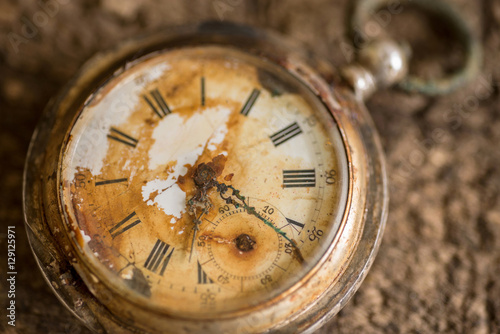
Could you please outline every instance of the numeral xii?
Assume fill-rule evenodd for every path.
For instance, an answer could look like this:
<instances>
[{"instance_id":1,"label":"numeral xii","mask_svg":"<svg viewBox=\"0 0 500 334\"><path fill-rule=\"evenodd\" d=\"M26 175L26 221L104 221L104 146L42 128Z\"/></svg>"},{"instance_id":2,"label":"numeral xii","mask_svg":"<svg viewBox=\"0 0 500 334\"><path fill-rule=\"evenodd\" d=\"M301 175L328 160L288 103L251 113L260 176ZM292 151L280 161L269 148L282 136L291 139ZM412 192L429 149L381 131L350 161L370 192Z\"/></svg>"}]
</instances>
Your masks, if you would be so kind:
<instances>
[{"instance_id":1,"label":"numeral xii","mask_svg":"<svg viewBox=\"0 0 500 334\"><path fill-rule=\"evenodd\" d=\"M158 117L162 118L166 116L171 113L171 111L168 105L157 88L149 92L149 96L147 95L143 95L143 98L150 107Z\"/></svg>"},{"instance_id":2,"label":"numeral xii","mask_svg":"<svg viewBox=\"0 0 500 334\"><path fill-rule=\"evenodd\" d=\"M283 170L283 188L302 187L315 187L316 181L315 169L310 169L306 170Z\"/></svg>"}]
</instances>

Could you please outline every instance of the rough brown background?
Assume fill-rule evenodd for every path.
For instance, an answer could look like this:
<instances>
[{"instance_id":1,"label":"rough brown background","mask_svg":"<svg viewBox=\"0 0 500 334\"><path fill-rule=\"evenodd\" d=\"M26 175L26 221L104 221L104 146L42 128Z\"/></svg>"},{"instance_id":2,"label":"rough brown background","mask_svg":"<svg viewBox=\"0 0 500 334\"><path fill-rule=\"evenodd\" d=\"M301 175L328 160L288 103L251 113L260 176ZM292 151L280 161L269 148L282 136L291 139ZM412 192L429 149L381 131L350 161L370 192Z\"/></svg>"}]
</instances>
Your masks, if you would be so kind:
<instances>
[{"instance_id":1,"label":"rough brown background","mask_svg":"<svg viewBox=\"0 0 500 334\"><path fill-rule=\"evenodd\" d=\"M485 64L481 79L447 97L431 98L389 90L377 93L368 103L386 149L391 185L390 214L382 247L370 273L359 291L347 306L321 333L500 333L500 112L498 91L500 50L500 0L447 0L459 9L484 44ZM175 24L223 19L276 30L301 42L313 52L338 65L346 63L346 55L339 51L343 43L349 43L345 27L346 0L283 0L145 1L125 0L59 1L59 6L45 22L40 15L42 8L38 0L0 0L0 259L0 316L0 333L87 333L86 329L60 304L42 278L29 249L23 224L21 193L23 163L30 138L43 107L88 57L99 50L106 48L127 37ZM416 59L412 65L423 75L438 75L451 69L460 61L460 51L451 42L445 25L438 21L423 21L416 13L406 9L402 14L393 15L387 29L397 36L408 36L415 47ZM6 324L5 311L6 304L5 263L7 225L15 225L17 233L17 320L15 330ZM8 39L9 33L21 35L26 20L39 23L38 31L16 48ZM214 5L223 3L228 9L221 18L214 9Z\"/></svg>"}]
</instances>

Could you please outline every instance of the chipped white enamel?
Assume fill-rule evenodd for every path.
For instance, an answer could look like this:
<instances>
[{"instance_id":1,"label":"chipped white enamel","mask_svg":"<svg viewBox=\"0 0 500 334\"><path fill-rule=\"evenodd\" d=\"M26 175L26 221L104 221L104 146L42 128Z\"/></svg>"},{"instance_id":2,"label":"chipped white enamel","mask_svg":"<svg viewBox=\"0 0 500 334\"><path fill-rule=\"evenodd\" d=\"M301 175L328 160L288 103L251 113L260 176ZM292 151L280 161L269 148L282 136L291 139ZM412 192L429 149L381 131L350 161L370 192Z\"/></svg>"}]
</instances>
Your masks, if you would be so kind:
<instances>
[{"instance_id":1,"label":"chipped white enamel","mask_svg":"<svg viewBox=\"0 0 500 334\"><path fill-rule=\"evenodd\" d=\"M231 111L226 107L218 107L205 110L186 119L176 113L162 120L153 133L154 143L149 153L149 169L154 170L167 164L173 160L177 162L168 174L168 178L163 180L157 179L148 182L142 189L143 200L149 205L155 205L169 215L179 218L185 211L186 195L176 183L180 176L185 176L188 170L187 166L193 166L206 148L212 151L223 141L227 132L227 121ZM157 193L153 200L150 196ZM218 125L214 131L214 124Z\"/></svg>"},{"instance_id":2,"label":"chipped white enamel","mask_svg":"<svg viewBox=\"0 0 500 334\"><path fill-rule=\"evenodd\" d=\"M73 159L71 175L74 175L77 171L76 167L84 168L90 170L93 175L100 175L103 167L103 162L108 151L109 142L105 139L111 127L117 127L128 119L129 116L137 109L140 99L141 94L146 86L160 78L171 67L166 63L160 63L155 65L146 73L138 72L122 80L102 96L98 93L87 108L88 111L81 115L81 119L77 126L86 128L77 142L78 148L74 154ZM93 101L101 98L98 104L92 105Z\"/></svg>"}]
</instances>

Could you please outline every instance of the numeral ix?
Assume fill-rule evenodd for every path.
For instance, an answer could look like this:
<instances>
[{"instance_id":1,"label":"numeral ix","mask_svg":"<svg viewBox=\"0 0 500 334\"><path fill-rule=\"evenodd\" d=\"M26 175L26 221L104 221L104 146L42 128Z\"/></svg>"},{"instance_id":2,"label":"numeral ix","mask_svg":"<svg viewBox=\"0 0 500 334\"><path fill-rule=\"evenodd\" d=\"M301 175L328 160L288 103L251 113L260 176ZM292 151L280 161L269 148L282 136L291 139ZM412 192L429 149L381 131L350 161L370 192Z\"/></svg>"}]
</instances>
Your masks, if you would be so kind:
<instances>
[{"instance_id":1,"label":"numeral ix","mask_svg":"<svg viewBox=\"0 0 500 334\"><path fill-rule=\"evenodd\" d=\"M106 185L110 184L119 183L127 182L129 180L126 178L119 178L121 179L105 180L101 181L97 181L95 182L95 186L99 186Z\"/></svg>"}]
</instances>

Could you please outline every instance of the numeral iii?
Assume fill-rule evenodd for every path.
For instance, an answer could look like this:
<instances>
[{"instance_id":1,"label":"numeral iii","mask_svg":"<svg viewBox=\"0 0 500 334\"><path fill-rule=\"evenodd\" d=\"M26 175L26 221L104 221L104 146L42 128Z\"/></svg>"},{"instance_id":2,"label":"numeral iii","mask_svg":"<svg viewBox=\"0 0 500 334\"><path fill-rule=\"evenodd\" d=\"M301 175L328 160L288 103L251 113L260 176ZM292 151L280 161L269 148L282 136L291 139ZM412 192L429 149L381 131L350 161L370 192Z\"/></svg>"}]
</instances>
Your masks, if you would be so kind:
<instances>
[{"instance_id":1,"label":"numeral iii","mask_svg":"<svg viewBox=\"0 0 500 334\"><path fill-rule=\"evenodd\" d=\"M283 188L304 187L315 187L316 181L315 169L310 169L306 170L283 170Z\"/></svg>"}]
</instances>

